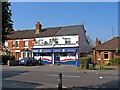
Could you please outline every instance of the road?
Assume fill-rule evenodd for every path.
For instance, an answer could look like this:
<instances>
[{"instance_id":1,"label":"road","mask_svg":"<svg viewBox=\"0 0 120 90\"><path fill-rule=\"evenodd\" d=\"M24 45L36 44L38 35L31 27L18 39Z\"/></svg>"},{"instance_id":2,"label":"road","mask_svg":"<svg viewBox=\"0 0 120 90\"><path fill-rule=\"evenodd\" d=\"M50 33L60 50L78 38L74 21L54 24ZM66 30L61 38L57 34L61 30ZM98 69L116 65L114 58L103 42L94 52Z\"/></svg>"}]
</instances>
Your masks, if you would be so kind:
<instances>
[{"instance_id":1,"label":"road","mask_svg":"<svg viewBox=\"0 0 120 90\"><path fill-rule=\"evenodd\" d=\"M63 88L69 89L74 88L81 88L85 87L92 88L118 88L118 71L116 70L103 71L91 70L76 70L78 69L74 66L69 65L65 65L55 66L48 65L44 66L10 66L3 66L2 69L2 87L5 88L32 88L30 89L39 88L57 88L58 84L59 73L62 73L63 78L62 82Z\"/></svg>"}]
</instances>

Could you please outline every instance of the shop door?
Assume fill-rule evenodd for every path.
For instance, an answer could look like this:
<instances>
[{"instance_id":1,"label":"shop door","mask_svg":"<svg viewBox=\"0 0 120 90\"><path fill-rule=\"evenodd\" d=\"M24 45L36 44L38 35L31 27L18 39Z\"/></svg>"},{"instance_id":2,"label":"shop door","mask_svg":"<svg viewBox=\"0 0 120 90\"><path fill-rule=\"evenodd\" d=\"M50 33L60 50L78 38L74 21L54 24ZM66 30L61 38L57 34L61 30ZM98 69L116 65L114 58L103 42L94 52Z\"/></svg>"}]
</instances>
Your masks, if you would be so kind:
<instances>
[{"instance_id":1,"label":"shop door","mask_svg":"<svg viewBox=\"0 0 120 90\"><path fill-rule=\"evenodd\" d=\"M60 54L59 53L55 53L54 56L55 64L60 64Z\"/></svg>"}]
</instances>

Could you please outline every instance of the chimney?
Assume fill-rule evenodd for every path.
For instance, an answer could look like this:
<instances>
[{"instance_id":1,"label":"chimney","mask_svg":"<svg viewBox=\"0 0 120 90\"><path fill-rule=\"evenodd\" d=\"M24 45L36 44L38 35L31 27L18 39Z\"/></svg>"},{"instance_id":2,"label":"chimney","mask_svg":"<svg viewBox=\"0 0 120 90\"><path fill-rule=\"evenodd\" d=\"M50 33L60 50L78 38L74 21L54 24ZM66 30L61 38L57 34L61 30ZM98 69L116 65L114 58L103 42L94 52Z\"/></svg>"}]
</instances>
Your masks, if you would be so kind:
<instances>
[{"instance_id":1,"label":"chimney","mask_svg":"<svg viewBox=\"0 0 120 90\"><path fill-rule=\"evenodd\" d=\"M99 44L99 41L97 37L96 39L96 46L100 45Z\"/></svg>"},{"instance_id":2,"label":"chimney","mask_svg":"<svg viewBox=\"0 0 120 90\"><path fill-rule=\"evenodd\" d=\"M39 34L41 31L42 24L41 26L40 22L37 22L35 26L36 26L35 34Z\"/></svg>"}]
</instances>

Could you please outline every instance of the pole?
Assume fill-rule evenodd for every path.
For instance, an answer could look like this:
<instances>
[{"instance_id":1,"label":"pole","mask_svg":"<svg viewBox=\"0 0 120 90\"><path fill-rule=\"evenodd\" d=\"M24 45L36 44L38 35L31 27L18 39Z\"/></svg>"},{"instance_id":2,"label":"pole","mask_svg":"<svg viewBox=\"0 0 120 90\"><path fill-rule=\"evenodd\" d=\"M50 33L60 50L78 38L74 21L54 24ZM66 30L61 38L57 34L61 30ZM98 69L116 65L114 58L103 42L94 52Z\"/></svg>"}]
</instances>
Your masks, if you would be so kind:
<instances>
[{"instance_id":1,"label":"pole","mask_svg":"<svg viewBox=\"0 0 120 90\"><path fill-rule=\"evenodd\" d=\"M58 86L58 90L62 90L62 73L59 73L59 76L58 83L59 81Z\"/></svg>"}]
</instances>

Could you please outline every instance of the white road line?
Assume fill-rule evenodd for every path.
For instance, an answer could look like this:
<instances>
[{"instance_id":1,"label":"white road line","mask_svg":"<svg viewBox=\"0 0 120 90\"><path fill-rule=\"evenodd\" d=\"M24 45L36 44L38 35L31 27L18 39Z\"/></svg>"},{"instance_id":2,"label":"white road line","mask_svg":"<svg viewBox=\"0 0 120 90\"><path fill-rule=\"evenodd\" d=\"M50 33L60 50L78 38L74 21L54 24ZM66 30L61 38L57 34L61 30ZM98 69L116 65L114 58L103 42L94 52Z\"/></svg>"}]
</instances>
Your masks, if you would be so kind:
<instances>
[{"instance_id":1,"label":"white road line","mask_svg":"<svg viewBox=\"0 0 120 90\"><path fill-rule=\"evenodd\" d=\"M80 78L80 76L75 76L63 75L63 77L71 77L76 78ZM55 75L47 74L47 76L53 76L58 77L60 75Z\"/></svg>"}]
</instances>

